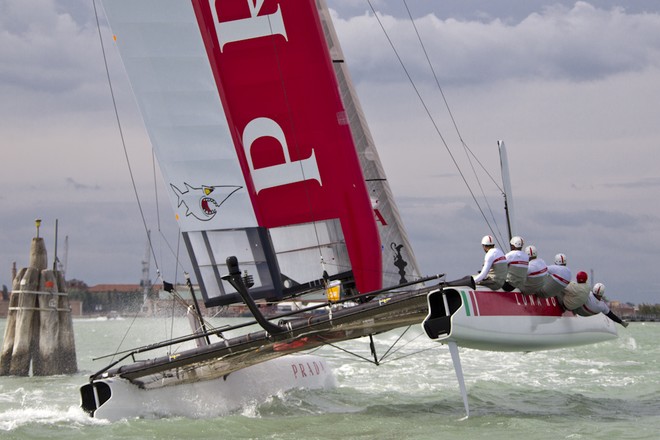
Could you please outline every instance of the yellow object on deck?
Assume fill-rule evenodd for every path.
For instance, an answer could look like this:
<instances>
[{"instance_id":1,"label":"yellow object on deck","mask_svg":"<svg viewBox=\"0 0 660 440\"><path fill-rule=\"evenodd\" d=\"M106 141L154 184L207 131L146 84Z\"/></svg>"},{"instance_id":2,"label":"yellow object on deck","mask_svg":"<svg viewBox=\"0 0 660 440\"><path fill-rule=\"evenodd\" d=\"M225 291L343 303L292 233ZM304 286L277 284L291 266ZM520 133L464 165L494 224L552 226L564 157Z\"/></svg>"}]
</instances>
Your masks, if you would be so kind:
<instances>
[{"instance_id":1,"label":"yellow object on deck","mask_svg":"<svg viewBox=\"0 0 660 440\"><path fill-rule=\"evenodd\" d=\"M335 302L340 300L341 282L339 281L331 281L326 288L326 292L327 298L329 302Z\"/></svg>"}]
</instances>

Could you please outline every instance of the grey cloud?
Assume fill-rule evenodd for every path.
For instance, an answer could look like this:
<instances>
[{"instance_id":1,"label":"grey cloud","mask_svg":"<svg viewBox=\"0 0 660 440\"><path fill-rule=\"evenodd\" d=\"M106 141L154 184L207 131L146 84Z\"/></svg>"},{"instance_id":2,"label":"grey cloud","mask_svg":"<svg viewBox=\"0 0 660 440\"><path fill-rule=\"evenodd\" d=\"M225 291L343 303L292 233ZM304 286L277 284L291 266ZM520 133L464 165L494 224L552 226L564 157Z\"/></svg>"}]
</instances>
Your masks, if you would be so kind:
<instances>
[{"instance_id":1,"label":"grey cloud","mask_svg":"<svg viewBox=\"0 0 660 440\"><path fill-rule=\"evenodd\" d=\"M101 78L102 61L97 32L91 21L78 24L71 14L55 2L43 2L37 7L29 2L12 0L4 3L0 15L0 57L3 61L0 65L0 82L5 87L12 86L27 90L49 91L55 93L68 92L89 81L90 77ZM82 10L87 12L83 16L87 16L91 7L87 3ZM99 56L95 60L92 55Z\"/></svg>"},{"instance_id":2,"label":"grey cloud","mask_svg":"<svg viewBox=\"0 0 660 440\"><path fill-rule=\"evenodd\" d=\"M80 183L75 181L73 178L69 177L65 179L68 186L72 186L75 190L92 190L97 191L101 190L101 186L97 184L93 185L89 185Z\"/></svg>"},{"instance_id":3,"label":"grey cloud","mask_svg":"<svg viewBox=\"0 0 660 440\"><path fill-rule=\"evenodd\" d=\"M640 223L640 218L636 216L621 212L589 209L587 210L557 212L559 211L547 211L537 212L533 217L536 222L542 225L557 227L569 227L574 228L579 227L598 226L611 229L638 227Z\"/></svg>"},{"instance_id":4,"label":"grey cloud","mask_svg":"<svg viewBox=\"0 0 660 440\"><path fill-rule=\"evenodd\" d=\"M515 24L510 24L498 18L485 22L441 19L434 12L416 20L416 24L442 85L486 83L506 79L560 79L572 81L586 81L660 65L660 13L628 13L622 8L603 9L599 4L594 5L584 2L578 2L571 7L557 5L534 12ZM373 76L373 66L382 63L379 80L389 81L402 72L374 17L361 16L337 23L348 44L344 44L347 59L359 59L366 64L351 67L358 75L368 68ZM381 19L408 69L414 72L429 72L426 61L409 20L385 16Z\"/></svg>"},{"instance_id":5,"label":"grey cloud","mask_svg":"<svg viewBox=\"0 0 660 440\"><path fill-rule=\"evenodd\" d=\"M647 178L642 178L637 180L624 182L613 182L602 184L603 187L610 188L638 189L641 188L652 188L660 186L660 177L649 177Z\"/></svg>"}]
</instances>

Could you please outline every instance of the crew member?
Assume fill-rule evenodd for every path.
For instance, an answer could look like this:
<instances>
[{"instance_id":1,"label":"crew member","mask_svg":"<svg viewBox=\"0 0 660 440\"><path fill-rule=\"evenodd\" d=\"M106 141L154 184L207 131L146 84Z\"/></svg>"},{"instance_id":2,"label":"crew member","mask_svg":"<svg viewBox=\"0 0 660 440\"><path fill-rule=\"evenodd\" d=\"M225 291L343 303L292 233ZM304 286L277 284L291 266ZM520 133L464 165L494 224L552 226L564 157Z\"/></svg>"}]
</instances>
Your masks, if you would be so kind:
<instances>
[{"instance_id":1,"label":"crew member","mask_svg":"<svg viewBox=\"0 0 660 440\"><path fill-rule=\"evenodd\" d=\"M536 247L532 245L530 245L525 248L525 252L529 258L528 270L526 280L521 291L525 294L536 294L540 291L544 284L547 276L547 266L543 259L538 258Z\"/></svg>"},{"instance_id":2,"label":"crew member","mask_svg":"<svg viewBox=\"0 0 660 440\"><path fill-rule=\"evenodd\" d=\"M500 249L496 247L492 236L487 235L482 238L481 243L485 253L484 263L480 273L473 278L476 284L495 290L501 288L505 281L507 276L507 263L505 255Z\"/></svg>"},{"instance_id":3,"label":"crew member","mask_svg":"<svg viewBox=\"0 0 660 440\"><path fill-rule=\"evenodd\" d=\"M529 260L529 256L522 250L525 241L519 236L514 236L510 241L510 252L506 253L506 258L508 265L508 269L506 281L503 286L503 290L507 291L511 291L516 288L520 289L524 286L527 276Z\"/></svg>"},{"instance_id":4,"label":"crew member","mask_svg":"<svg viewBox=\"0 0 660 440\"><path fill-rule=\"evenodd\" d=\"M589 284L587 283L588 279L587 273L583 271L579 271L576 275L576 282L571 281L566 287L558 296L560 303L568 310L574 310L582 306L587 300L591 289Z\"/></svg>"},{"instance_id":5,"label":"crew member","mask_svg":"<svg viewBox=\"0 0 660 440\"><path fill-rule=\"evenodd\" d=\"M567 287L571 279L571 271L566 265L566 255L560 253L555 256L554 264L549 266L548 267L548 275L540 292L539 291L539 296L546 298L560 296L561 292Z\"/></svg>"},{"instance_id":6,"label":"crew member","mask_svg":"<svg viewBox=\"0 0 660 440\"><path fill-rule=\"evenodd\" d=\"M629 323L621 319L615 314L610 309L606 302L603 299L605 287L602 283L595 283L593 290L588 294L587 302L573 312L581 316L590 316L602 313L615 322L620 324L624 327L627 327Z\"/></svg>"}]
</instances>

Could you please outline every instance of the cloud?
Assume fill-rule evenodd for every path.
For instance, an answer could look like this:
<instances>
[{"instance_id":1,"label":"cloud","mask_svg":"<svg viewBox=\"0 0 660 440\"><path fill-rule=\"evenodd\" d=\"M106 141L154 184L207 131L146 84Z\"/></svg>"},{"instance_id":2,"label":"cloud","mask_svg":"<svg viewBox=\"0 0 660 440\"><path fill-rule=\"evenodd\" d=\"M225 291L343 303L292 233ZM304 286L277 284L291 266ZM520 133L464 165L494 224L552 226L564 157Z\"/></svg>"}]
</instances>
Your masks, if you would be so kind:
<instances>
[{"instance_id":1,"label":"cloud","mask_svg":"<svg viewBox=\"0 0 660 440\"><path fill-rule=\"evenodd\" d=\"M651 66L660 67L660 14L647 13L629 14L621 7L603 9L585 2L577 2L571 7L553 5L531 14L519 22L509 23L498 18L486 22L476 21L460 21L453 18L441 19L434 13L416 19L416 26L442 85L481 84L513 79L526 80L547 79L573 81L590 81L626 72L643 70ZM344 19L338 19L336 23L346 54L346 58L363 60L351 70L360 78L367 73L381 72L374 79L390 81L400 69L376 20L370 14ZM417 72L428 71L427 63L410 21L386 15L380 19L408 69Z\"/></svg>"},{"instance_id":2,"label":"cloud","mask_svg":"<svg viewBox=\"0 0 660 440\"><path fill-rule=\"evenodd\" d=\"M99 191L101 190L101 186L97 184L93 185L82 184L75 181L73 178L70 177L66 179L66 181L67 185L72 187L76 190L90 190Z\"/></svg>"},{"instance_id":3,"label":"cloud","mask_svg":"<svg viewBox=\"0 0 660 440\"><path fill-rule=\"evenodd\" d=\"M0 81L4 85L12 85L29 90L45 90L58 93L63 93L79 87L86 71L90 68L86 58L80 57L80 53L89 53L93 34L76 23L69 14L56 12L54 2L42 1L37 4L12 0L5 3L0 24L3 30L0 42L0 56L3 60L0 69Z\"/></svg>"},{"instance_id":4,"label":"cloud","mask_svg":"<svg viewBox=\"0 0 660 440\"><path fill-rule=\"evenodd\" d=\"M639 189L640 188L654 188L660 186L660 177L648 177L631 181L623 182L611 182L600 184L604 187L609 188Z\"/></svg>"},{"instance_id":5,"label":"cloud","mask_svg":"<svg viewBox=\"0 0 660 440\"><path fill-rule=\"evenodd\" d=\"M534 220L541 225L546 226L570 228L602 227L609 229L618 230L624 228L635 229L639 227L641 222L640 217L622 212L591 209L585 210L574 210L568 211L564 210L542 211L534 214Z\"/></svg>"}]
</instances>

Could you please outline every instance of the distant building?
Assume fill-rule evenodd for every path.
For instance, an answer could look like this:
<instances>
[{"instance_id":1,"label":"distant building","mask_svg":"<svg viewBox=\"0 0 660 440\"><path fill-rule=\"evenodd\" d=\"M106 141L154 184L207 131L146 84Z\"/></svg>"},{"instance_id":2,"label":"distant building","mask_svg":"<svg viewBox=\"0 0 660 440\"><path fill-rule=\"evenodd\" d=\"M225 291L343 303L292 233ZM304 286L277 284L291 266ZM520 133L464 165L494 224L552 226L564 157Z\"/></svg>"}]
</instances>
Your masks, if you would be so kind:
<instances>
[{"instance_id":1,"label":"distant building","mask_svg":"<svg viewBox=\"0 0 660 440\"><path fill-rule=\"evenodd\" d=\"M93 304L85 305L85 313L89 314L104 315L110 314L148 316L170 316L174 313L180 315L184 315L189 307L194 303L188 285L176 285L176 294L173 298L171 293L163 291L161 284L150 286L146 293L141 284L100 284L88 288L89 299ZM201 313L206 316L217 314L217 309L206 310L197 286L193 286Z\"/></svg>"},{"instance_id":2,"label":"distant building","mask_svg":"<svg viewBox=\"0 0 660 440\"><path fill-rule=\"evenodd\" d=\"M626 303L622 303L619 301L611 301L609 304L610 309L618 316L624 319L629 317L636 316L637 312L634 306Z\"/></svg>"},{"instance_id":3,"label":"distant building","mask_svg":"<svg viewBox=\"0 0 660 440\"><path fill-rule=\"evenodd\" d=\"M73 300L69 299L69 305L71 309L72 316L75 317L81 316L83 314L82 309L82 302L77 300ZM6 318L8 315L9 303L11 302L8 300L2 300L0 303L0 318Z\"/></svg>"}]
</instances>

